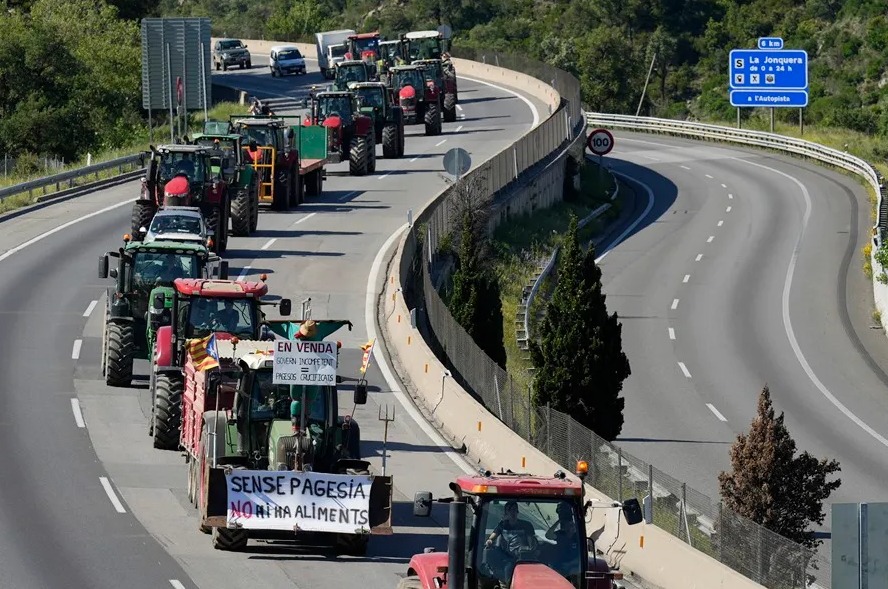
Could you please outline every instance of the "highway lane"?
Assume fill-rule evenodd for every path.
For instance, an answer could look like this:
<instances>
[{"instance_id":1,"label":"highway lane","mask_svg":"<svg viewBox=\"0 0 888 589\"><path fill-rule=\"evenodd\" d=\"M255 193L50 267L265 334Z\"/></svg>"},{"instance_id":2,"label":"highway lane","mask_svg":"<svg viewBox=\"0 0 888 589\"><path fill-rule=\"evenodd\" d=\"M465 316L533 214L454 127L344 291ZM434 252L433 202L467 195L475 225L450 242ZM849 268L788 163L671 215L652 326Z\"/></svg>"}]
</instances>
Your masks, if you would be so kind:
<instances>
[{"instance_id":1,"label":"highway lane","mask_svg":"<svg viewBox=\"0 0 888 589\"><path fill-rule=\"evenodd\" d=\"M717 499L717 472L729 468L729 449L737 434L748 429L762 385L768 382L777 410L786 412L786 424L801 450L841 461L843 485L829 501L884 501L888 496L883 484L888 467L883 436L888 435L888 397L885 393L888 344L882 332L871 329L872 287L862 273L859 251L870 235L869 204L861 186L843 175L797 160L753 151L677 139L621 133L611 159L615 169L628 173L653 189L656 204L637 232L605 256L602 267L609 305L624 318L624 344L634 372L625 383L626 423L620 443L626 450Z\"/></svg>"},{"instance_id":2,"label":"highway lane","mask_svg":"<svg viewBox=\"0 0 888 589\"><path fill-rule=\"evenodd\" d=\"M11 476L4 477L0 490L9 507L0 518L7 532L0 548L0 582L14 586L169 587L172 579L189 586L239 587L254 583L272 587L319 587L360 583L369 587L393 587L410 554L430 543L443 548L445 520L414 522L406 514L405 502L419 489L442 490L460 468L400 406L389 436L389 467L397 486L396 536L374 539L368 559L344 559L334 568L328 567L330 554L304 553L260 546L244 555L213 552L207 537L196 531L196 520L185 499L185 466L178 453L153 451L146 433L148 406L146 381L138 381L133 389L107 389L99 379L102 295L106 284L94 278L97 255L117 247L129 223L129 204L88 216L136 195L137 183L132 182L88 196L89 207L76 200L21 215L12 224L23 229L0 236L0 308L16 338L5 338L1 345L7 362L0 378L0 394L4 400L2 437L8 448L36 448L34 454L14 453L9 461ZM355 375L359 363L358 344L366 341L367 329L363 322L368 273L379 248L405 220L408 208L417 209L445 184L439 173L441 156L450 145L464 146L479 164L527 129L534 116L523 101L486 85L465 83L464 120L447 125L441 137L408 137L406 158L391 162L379 159L377 175L360 179L337 175L346 165L332 166L323 197L287 213L262 213L259 232L251 238L234 238L229 246L232 274L269 272L271 291L295 299L312 295L314 316L348 317L355 322L355 331L343 335L345 369ZM357 411L366 441L365 452L379 469L382 426L377 420L378 405L396 406L383 379L373 368L371 402ZM20 250L16 246L70 219L76 222ZM114 499L107 494L99 477L104 477ZM296 83L288 92L301 92Z\"/></svg>"}]
</instances>

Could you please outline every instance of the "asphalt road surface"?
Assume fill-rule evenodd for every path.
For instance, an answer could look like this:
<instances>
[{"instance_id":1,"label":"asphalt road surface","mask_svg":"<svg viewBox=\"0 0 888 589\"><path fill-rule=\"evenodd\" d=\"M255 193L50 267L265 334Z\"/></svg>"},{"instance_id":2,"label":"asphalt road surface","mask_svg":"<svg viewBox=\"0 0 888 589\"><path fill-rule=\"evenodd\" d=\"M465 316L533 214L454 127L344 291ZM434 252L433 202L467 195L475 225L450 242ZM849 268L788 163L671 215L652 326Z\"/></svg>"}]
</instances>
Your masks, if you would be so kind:
<instances>
[{"instance_id":1,"label":"asphalt road surface","mask_svg":"<svg viewBox=\"0 0 888 589\"><path fill-rule=\"evenodd\" d=\"M313 588L352 586L392 589L411 555L426 546L446 546L446 512L422 522L411 519L409 502L417 489L445 493L450 479L468 467L455 454L441 450L440 440L426 424L415 421L393 395L376 367L369 372L370 401L354 413L362 428L365 455L381 470L382 428L377 409L386 406L397 411L388 439L388 471L396 482L395 535L373 538L367 558L338 558L319 549L300 550L252 541L247 553L218 553L197 529L197 520L185 497L185 462L179 453L153 450L147 432L149 406L146 362L136 363L137 380L133 389L106 388L100 377L101 312L108 281L96 279L96 261L101 254L121 246L121 235L129 230L130 200L137 196L137 181L29 212L4 222L0 238L0 311L6 334L0 341L5 366L0 373L0 442L8 451L0 491L4 506L0 511L0 587L158 587L290 587ZM544 106L507 90L463 80L458 121L446 124L440 137L423 137L419 126L408 128L405 158L391 161L380 158L375 176L349 178L346 163L330 167L323 195L287 213L262 212L257 233L248 238L232 238L227 255L233 277L268 273L270 292L298 301L311 296L314 318L349 318L355 330L336 334L345 343L342 360L346 376L358 374L360 346L371 332L365 323L368 283L378 252L406 221L409 208L417 211L445 186L440 159L449 147L465 147L477 165L504 148L545 114ZM279 113L287 113L309 84L321 82L319 73L273 80L266 69L233 70L218 77L267 98Z\"/></svg>"},{"instance_id":2,"label":"asphalt road surface","mask_svg":"<svg viewBox=\"0 0 888 589\"><path fill-rule=\"evenodd\" d=\"M623 323L623 342L633 372L625 384L626 422L618 444L632 454L717 500L717 473L730 467L729 450L738 433L748 430L763 385L768 384L777 410L786 412L786 423L800 450L840 461L842 485L828 502L887 501L888 447L888 341L872 319L873 299L871 283L863 274L861 249L871 235L870 206L863 188L849 177L806 162L750 150L658 136L618 133L614 151L605 160L614 169L640 181L623 224L636 223L627 237L600 260L609 309L618 312Z\"/></svg>"}]
</instances>

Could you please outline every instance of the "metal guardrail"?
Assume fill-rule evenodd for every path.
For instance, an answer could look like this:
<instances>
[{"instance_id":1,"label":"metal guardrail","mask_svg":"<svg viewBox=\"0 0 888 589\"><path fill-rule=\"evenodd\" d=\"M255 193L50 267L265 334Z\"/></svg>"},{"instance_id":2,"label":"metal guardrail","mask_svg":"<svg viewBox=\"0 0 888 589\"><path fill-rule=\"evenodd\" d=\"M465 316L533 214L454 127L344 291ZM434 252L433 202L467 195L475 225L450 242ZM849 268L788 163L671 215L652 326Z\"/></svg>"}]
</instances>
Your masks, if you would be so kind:
<instances>
[{"instance_id":1,"label":"metal guardrail","mask_svg":"<svg viewBox=\"0 0 888 589\"><path fill-rule=\"evenodd\" d=\"M118 177L131 172L138 166L143 167L146 156L144 152L113 159L84 167L68 170L60 173L14 185L0 189L0 201L13 196L27 193L30 196L34 196L35 191L41 191L42 195L48 194L48 188L54 187L57 192L65 191L80 186L77 181L84 178L94 177L94 181L100 180L99 175L103 172L116 169Z\"/></svg>"},{"instance_id":2,"label":"metal guardrail","mask_svg":"<svg viewBox=\"0 0 888 589\"><path fill-rule=\"evenodd\" d=\"M863 178L875 191L878 201L877 207L878 217L873 231L876 248L880 245L888 225L888 196L884 187L884 178L866 161L850 154L812 142L772 133L684 121L646 117L640 117L599 113L586 113L587 124L652 133L658 133L690 137L696 139L702 138L776 150L816 160L846 170Z\"/></svg>"}]
</instances>

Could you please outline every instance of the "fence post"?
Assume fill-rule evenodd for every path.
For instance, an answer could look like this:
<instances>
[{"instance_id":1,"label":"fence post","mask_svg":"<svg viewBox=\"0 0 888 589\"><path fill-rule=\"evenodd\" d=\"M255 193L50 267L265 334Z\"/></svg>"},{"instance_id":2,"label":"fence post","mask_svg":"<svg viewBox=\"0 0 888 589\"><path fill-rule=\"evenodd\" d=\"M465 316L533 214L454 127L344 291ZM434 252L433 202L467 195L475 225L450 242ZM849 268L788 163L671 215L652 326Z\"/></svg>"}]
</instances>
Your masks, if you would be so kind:
<instances>
[{"instance_id":1,"label":"fence post","mask_svg":"<svg viewBox=\"0 0 888 589\"><path fill-rule=\"evenodd\" d=\"M686 483L682 483L681 488L681 492L679 520L678 524L679 530L679 539L681 536L681 530L682 528L686 521L685 515L686 505ZM689 531L685 524L684 527L688 535L687 541L690 545Z\"/></svg>"},{"instance_id":2,"label":"fence post","mask_svg":"<svg viewBox=\"0 0 888 589\"><path fill-rule=\"evenodd\" d=\"M623 489L622 466L623 466L622 459L622 448L618 448L618 463L617 467L618 485L618 501L622 503L623 497Z\"/></svg>"},{"instance_id":3,"label":"fence post","mask_svg":"<svg viewBox=\"0 0 888 589\"><path fill-rule=\"evenodd\" d=\"M653 524L654 518L654 505L653 482L653 467L650 463L648 466L648 493L650 505L649 515L647 523Z\"/></svg>"},{"instance_id":4,"label":"fence post","mask_svg":"<svg viewBox=\"0 0 888 589\"><path fill-rule=\"evenodd\" d=\"M547 402L546 407L546 418L547 424L546 431L547 439L546 446L546 450L547 456L552 457L551 442L552 435L551 434L551 406L549 402Z\"/></svg>"},{"instance_id":5,"label":"fence post","mask_svg":"<svg viewBox=\"0 0 888 589\"><path fill-rule=\"evenodd\" d=\"M718 548L718 558L719 562L724 562L723 557L723 547L726 536L725 535L723 515L723 502L719 500L718 507L718 522L717 526Z\"/></svg>"},{"instance_id":6,"label":"fence post","mask_svg":"<svg viewBox=\"0 0 888 589\"><path fill-rule=\"evenodd\" d=\"M527 412L527 419L528 435L532 437L532 413L533 409L532 398L532 389L531 385L528 385L528 399Z\"/></svg>"}]
</instances>

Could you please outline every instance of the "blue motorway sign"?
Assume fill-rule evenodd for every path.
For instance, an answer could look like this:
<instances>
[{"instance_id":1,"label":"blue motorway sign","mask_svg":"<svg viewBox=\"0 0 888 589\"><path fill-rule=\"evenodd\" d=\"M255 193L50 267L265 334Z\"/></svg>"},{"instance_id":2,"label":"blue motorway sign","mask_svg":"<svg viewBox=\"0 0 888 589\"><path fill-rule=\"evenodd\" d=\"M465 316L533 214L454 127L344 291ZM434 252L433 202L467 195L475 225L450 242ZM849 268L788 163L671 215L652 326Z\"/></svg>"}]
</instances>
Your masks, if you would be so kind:
<instances>
[{"instance_id":1,"label":"blue motorway sign","mask_svg":"<svg viewBox=\"0 0 888 589\"><path fill-rule=\"evenodd\" d=\"M796 108L808 106L808 92L804 90L730 90L730 96L731 106L738 107L794 107Z\"/></svg>"},{"instance_id":2,"label":"blue motorway sign","mask_svg":"<svg viewBox=\"0 0 888 589\"><path fill-rule=\"evenodd\" d=\"M758 49L763 50L778 50L783 49L784 43L782 38L776 37L763 37L758 39Z\"/></svg>"},{"instance_id":3,"label":"blue motorway sign","mask_svg":"<svg viewBox=\"0 0 888 589\"><path fill-rule=\"evenodd\" d=\"M808 86L808 60L806 50L751 50L735 49L730 52L730 89L735 90L806 90Z\"/></svg>"}]
</instances>

